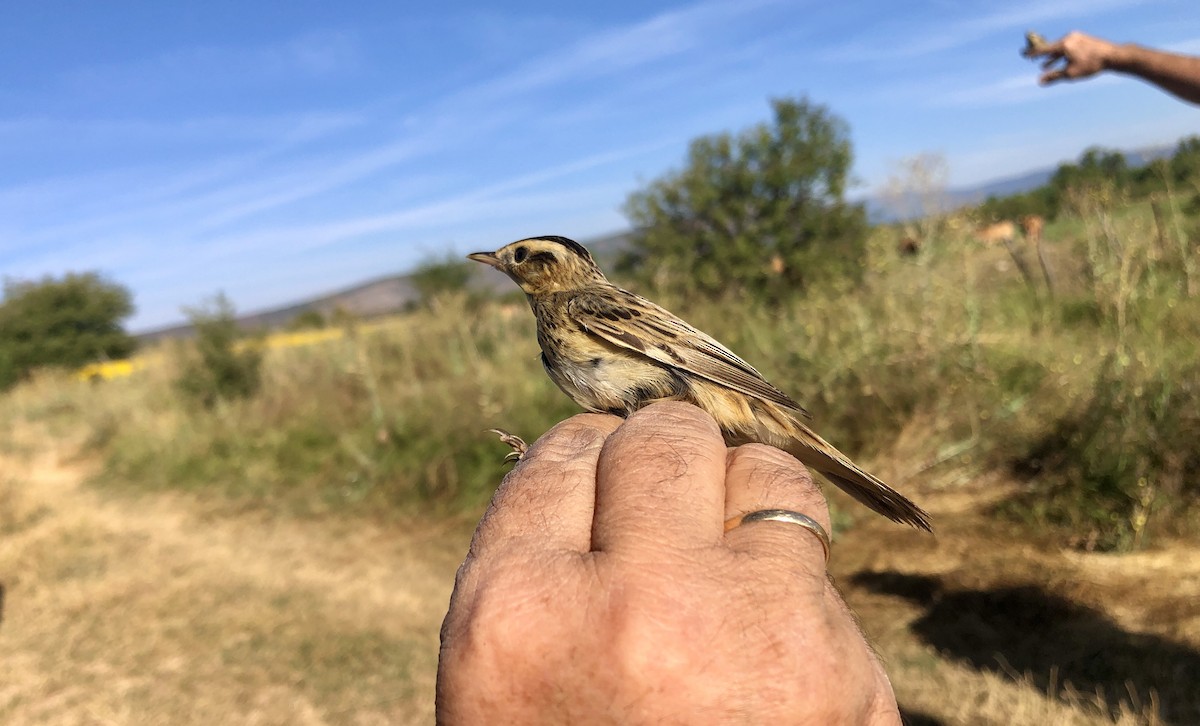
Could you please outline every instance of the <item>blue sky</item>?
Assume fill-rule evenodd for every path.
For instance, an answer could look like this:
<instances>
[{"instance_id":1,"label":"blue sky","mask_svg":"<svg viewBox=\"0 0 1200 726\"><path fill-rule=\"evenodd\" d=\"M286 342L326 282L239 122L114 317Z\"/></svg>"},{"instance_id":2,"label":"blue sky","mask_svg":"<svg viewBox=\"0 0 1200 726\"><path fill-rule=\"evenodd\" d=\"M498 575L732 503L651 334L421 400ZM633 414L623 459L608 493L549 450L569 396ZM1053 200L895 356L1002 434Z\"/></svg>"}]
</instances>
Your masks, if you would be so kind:
<instances>
[{"instance_id":1,"label":"blue sky","mask_svg":"<svg viewBox=\"0 0 1200 726\"><path fill-rule=\"evenodd\" d=\"M407 269L428 258L498 246L519 237L554 233L584 239L626 227L620 208L629 192L681 163L689 139L766 120L769 97L806 95L842 116L851 126L861 195L884 182L898 160L927 151L945 155L956 187L1007 176L1075 157L1087 145L1137 148L1200 132L1200 112L1138 82L1114 77L1047 89L1036 86L1037 67L1017 56L1027 27L1054 39L1070 28L1200 55L1200 16L1191 0L1021 0L1017 2L720 2L499 3L305 2L5 2L0 20L0 275L24 279L94 269L133 289L138 311L130 326L137 331L177 321L180 311L223 290L246 312Z\"/></svg>"}]
</instances>

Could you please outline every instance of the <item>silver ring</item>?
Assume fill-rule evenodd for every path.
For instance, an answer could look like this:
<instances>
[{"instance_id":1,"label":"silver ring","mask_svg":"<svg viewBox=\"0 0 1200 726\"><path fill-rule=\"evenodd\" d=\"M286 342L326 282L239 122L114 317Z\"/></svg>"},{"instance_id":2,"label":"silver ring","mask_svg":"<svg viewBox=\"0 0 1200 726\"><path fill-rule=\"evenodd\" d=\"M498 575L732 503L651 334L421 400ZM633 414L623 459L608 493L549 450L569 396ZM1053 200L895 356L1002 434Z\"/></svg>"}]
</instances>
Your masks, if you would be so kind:
<instances>
[{"instance_id":1,"label":"silver ring","mask_svg":"<svg viewBox=\"0 0 1200 726\"><path fill-rule=\"evenodd\" d=\"M733 517L725 522L724 529L726 533L737 527L748 523L762 521L777 521L795 524L804 528L816 535L822 546L826 564L828 564L830 553L831 541L829 535L818 521L804 514L790 510L780 509L768 509L756 511Z\"/></svg>"}]
</instances>

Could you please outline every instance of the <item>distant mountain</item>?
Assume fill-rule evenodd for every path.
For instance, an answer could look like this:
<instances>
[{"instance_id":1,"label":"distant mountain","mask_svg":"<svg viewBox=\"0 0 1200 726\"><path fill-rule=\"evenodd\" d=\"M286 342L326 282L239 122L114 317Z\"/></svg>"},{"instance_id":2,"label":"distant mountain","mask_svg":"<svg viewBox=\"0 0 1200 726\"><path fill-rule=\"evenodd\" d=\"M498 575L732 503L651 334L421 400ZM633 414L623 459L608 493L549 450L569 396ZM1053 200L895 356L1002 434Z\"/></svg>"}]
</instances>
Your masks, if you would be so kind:
<instances>
[{"instance_id":1,"label":"distant mountain","mask_svg":"<svg viewBox=\"0 0 1200 726\"><path fill-rule=\"evenodd\" d=\"M1128 164L1133 167L1142 166L1156 160L1172 156L1177 148L1177 144L1171 144L1148 147L1138 150L1128 151L1124 153Z\"/></svg>"},{"instance_id":2,"label":"distant mountain","mask_svg":"<svg viewBox=\"0 0 1200 726\"><path fill-rule=\"evenodd\" d=\"M1046 184L1058 169L1057 165L968 187L947 189L945 200L950 209L979 204L991 196L1002 197L1026 192ZM898 201L885 198L877 193L864 199L870 220L874 223L884 223L914 218L923 214L919 201L915 198ZM1129 166L1138 167L1160 158L1169 157L1174 151L1176 145L1172 144L1122 152Z\"/></svg>"},{"instance_id":3,"label":"distant mountain","mask_svg":"<svg viewBox=\"0 0 1200 726\"><path fill-rule=\"evenodd\" d=\"M383 277L312 299L239 316L238 325L246 330L279 328L285 326L300 314L309 311L317 311L328 319L335 312L340 310L360 318L372 318L397 312L410 307L419 301L420 295L413 281L413 275L409 273ZM628 245L629 232L617 232L583 242L603 264L610 262ZM472 268L473 272L467 286L472 289L505 292L515 289L508 280L480 265ZM193 333L192 324L183 323L135 335L140 342L151 342L162 339L188 337Z\"/></svg>"},{"instance_id":4,"label":"distant mountain","mask_svg":"<svg viewBox=\"0 0 1200 726\"><path fill-rule=\"evenodd\" d=\"M238 316L238 324L245 329L276 328L284 326L301 313L314 310L327 317L336 311L341 310L359 317L368 318L399 310L418 299L418 295L409 275L393 275L367 282L313 299L280 307ZM192 334L192 325L185 323L140 334L136 336L140 341L147 342L167 338L187 337Z\"/></svg>"}]
</instances>

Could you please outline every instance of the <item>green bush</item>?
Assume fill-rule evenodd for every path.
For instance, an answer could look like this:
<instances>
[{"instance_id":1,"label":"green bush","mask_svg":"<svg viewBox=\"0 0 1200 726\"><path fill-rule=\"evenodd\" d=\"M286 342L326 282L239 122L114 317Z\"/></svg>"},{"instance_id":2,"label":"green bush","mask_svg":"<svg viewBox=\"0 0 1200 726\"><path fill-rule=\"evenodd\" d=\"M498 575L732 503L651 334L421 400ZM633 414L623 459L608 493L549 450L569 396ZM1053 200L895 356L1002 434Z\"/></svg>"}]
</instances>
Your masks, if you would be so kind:
<instances>
[{"instance_id":1,"label":"green bush","mask_svg":"<svg viewBox=\"0 0 1200 726\"><path fill-rule=\"evenodd\" d=\"M437 298L441 296L461 293L466 289L475 271L473 263L456 256L448 256L438 259L427 259L411 274L410 278L419 295L421 304L430 305Z\"/></svg>"},{"instance_id":2,"label":"green bush","mask_svg":"<svg viewBox=\"0 0 1200 726\"><path fill-rule=\"evenodd\" d=\"M41 367L75 368L94 361L127 357L136 347L136 342L120 325L134 310L130 293L126 288L104 279L97 273L70 273L59 279L47 277L37 282L6 281L0 311L0 391Z\"/></svg>"},{"instance_id":3,"label":"green bush","mask_svg":"<svg viewBox=\"0 0 1200 726\"><path fill-rule=\"evenodd\" d=\"M210 306L186 310L196 335L185 347L180 377L176 381L177 388L187 397L211 409L218 401L253 397L261 386L262 353L254 344L242 340L243 335L238 325L233 306L223 294L217 296Z\"/></svg>"},{"instance_id":4,"label":"green bush","mask_svg":"<svg viewBox=\"0 0 1200 726\"><path fill-rule=\"evenodd\" d=\"M1115 353L1106 358L1095 378L1090 394L1056 421L1044 435L1029 442L1028 449L1012 461L1013 469L1030 483L1026 491L1000 508L1003 513L1043 524L1070 527L1088 546L1104 549L1138 548L1159 519L1184 521L1200 490L1200 391L1200 364L1192 363L1176 367Z\"/></svg>"},{"instance_id":5,"label":"green bush","mask_svg":"<svg viewBox=\"0 0 1200 726\"><path fill-rule=\"evenodd\" d=\"M1181 139L1170 156L1153 160L1139 167L1130 167L1127 158L1120 152L1099 147L1090 147L1081 154L1077 162L1060 164L1046 184L1031 190L1001 197L991 196L977 208L979 218L986 220L1015 219L1028 214L1037 214L1049 219L1055 218L1070 205L1071 198L1105 187L1131 199L1143 199L1174 188L1187 189L1200 182L1200 135ZM1196 213L1196 197L1182 205L1190 216Z\"/></svg>"},{"instance_id":6,"label":"green bush","mask_svg":"<svg viewBox=\"0 0 1200 726\"><path fill-rule=\"evenodd\" d=\"M287 324L287 330L296 331L315 329L322 329L326 327L328 323L327 319L320 310L309 308L295 315Z\"/></svg>"},{"instance_id":7,"label":"green bush","mask_svg":"<svg viewBox=\"0 0 1200 726\"><path fill-rule=\"evenodd\" d=\"M642 278L641 282L689 299L731 296L776 302L794 296L797 291L827 277L859 277L863 266L867 228L865 208L844 199L854 155L845 123L825 107L802 100L773 100L774 122L760 124L735 136L725 133L693 140L684 170L664 176L630 197L625 208L636 230L632 248L618 268Z\"/></svg>"}]
</instances>

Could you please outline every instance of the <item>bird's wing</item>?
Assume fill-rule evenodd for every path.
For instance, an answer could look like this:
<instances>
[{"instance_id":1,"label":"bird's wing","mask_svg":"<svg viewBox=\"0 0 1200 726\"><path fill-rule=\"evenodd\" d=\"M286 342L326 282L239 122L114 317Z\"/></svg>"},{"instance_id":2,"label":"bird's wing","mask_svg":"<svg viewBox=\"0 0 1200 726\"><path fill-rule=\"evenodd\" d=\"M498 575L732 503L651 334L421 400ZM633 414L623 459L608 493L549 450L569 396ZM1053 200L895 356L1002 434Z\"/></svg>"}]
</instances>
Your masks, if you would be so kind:
<instances>
[{"instance_id":1,"label":"bird's wing","mask_svg":"<svg viewBox=\"0 0 1200 726\"><path fill-rule=\"evenodd\" d=\"M568 304L568 315L591 334L628 351L645 356L663 365L675 368L747 395L788 408L806 417L812 417L802 406L766 381L758 371L720 343L659 306L635 294L622 290L613 289L595 293L585 291L574 294Z\"/></svg>"}]
</instances>

